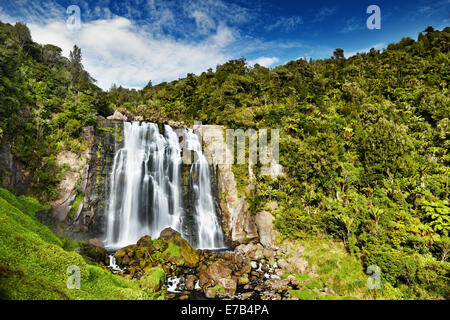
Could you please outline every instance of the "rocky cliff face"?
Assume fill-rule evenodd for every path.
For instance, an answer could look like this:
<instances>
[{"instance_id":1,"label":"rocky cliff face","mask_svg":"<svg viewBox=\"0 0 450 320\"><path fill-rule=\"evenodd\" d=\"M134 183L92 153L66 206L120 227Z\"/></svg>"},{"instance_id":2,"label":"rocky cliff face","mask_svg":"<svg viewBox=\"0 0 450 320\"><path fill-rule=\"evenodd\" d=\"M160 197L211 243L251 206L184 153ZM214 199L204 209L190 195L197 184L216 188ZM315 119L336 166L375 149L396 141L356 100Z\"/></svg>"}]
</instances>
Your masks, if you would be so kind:
<instances>
[{"instance_id":1,"label":"rocky cliff face","mask_svg":"<svg viewBox=\"0 0 450 320\"><path fill-rule=\"evenodd\" d=\"M87 127L83 129L83 138L89 142L87 149L80 154L64 151L57 156L58 165L68 167L58 188L59 198L51 203L51 209L47 212L42 212L36 215L47 224L52 224L58 233L71 237L83 239L98 237L102 232L104 224L103 211L104 199L108 188L107 177L111 169L115 149L120 146L120 131L123 123L115 121L103 120L97 128Z\"/></svg>"},{"instance_id":2,"label":"rocky cliff face","mask_svg":"<svg viewBox=\"0 0 450 320\"><path fill-rule=\"evenodd\" d=\"M11 149L10 145L6 144L0 145L0 187L11 190L18 195L22 195L27 193L30 187L32 178L31 174L25 170L25 165L17 158L11 153Z\"/></svg>"}]
</instances>

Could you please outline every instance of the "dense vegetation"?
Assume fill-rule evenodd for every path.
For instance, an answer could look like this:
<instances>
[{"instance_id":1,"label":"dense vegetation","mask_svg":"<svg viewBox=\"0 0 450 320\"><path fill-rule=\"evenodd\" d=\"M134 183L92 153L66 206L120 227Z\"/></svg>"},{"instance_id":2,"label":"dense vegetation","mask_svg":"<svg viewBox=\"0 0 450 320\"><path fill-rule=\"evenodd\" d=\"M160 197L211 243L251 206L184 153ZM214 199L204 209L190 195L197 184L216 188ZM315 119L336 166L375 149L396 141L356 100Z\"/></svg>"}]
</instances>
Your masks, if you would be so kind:
<instances>
[{"instance_id":1,"label":"dense vegetation","mask_svg":"<svg viewBox=\"0 0 450 320\"><path fill-rule=\"evenodd\" d=\"M430 26L415 40L406 37L396 44L391 44L382 53L374 49L345 59L343 49L337 49L330 59L312 61L296 60L270 70L258 65L249 68L244 59L234 60L197 76L189 74L183 79L154 86L150 83L141 91L112 87L107 98L117 107L148 117L175 119L187 121L199 120L209 124L222 124L232 128L277 128L281 129L280 160L287 175L275 181L266 176L257 175L257 189L248 196L254 213L273 200L277 200L276 223L285 238L300 238L326 233L343 241L350 253L360 258L365 266L379 265L383 279L392 285L403 289L404 298L449 297L450 265L448 261L450 221L449 194L450 101L448 83L450 79L450 28L435 32ZM246 165L236 166L234 172L245 189L247 182Z\"/></svg>"},{"instance_id":2,"label":"dense vegetation","mask_svg":"<svg viewBox=\"0 0 450 320\"><path fill-rule=\"evenodd\" d=\"M336 49L331 59L308 61L300 59L272 69L256 65L250 68L244 59L230 61L198 76L189 73L184 79L152 86L151 82L142 90L130 90L114 86L106 93L101 91L81 65L81 52L75 47L68 60L61 56L61 49L51 45L40 45L32 42L27 27L19 23L14 26L0 23L0 142L9 141L15 155L24 161L34 176L33 192L46 200L54 196L60 170L55 161L56 154L65 148L77 152L83 149L82 127L96 124L96 115L106 115L117 109L157 121L181 120L187 123L198 120L208 124L221 124L231 128L279 128L281 133L280 146L280 162L284 168L285 176L275 180L260 174L259 164L255 166L256 189L247 195L253 213L264 208L271 201L277 201L278 206L272 210L276 217L276 225L283 237L297 239L326 234L342 241L349 252L365 266L378 265L386 288L396 287L402 298L450 298L450 239L449 175L450 101L448 84L450 79L450 27L435 32L430 26L415 40L407 38L389 46L382 53L374 49L345 59L342 49ZM237 180L245 186L248 182L248 173L236 166ZM16 219L4 214L3 219Z\"/></svg>"},{"instance_id":3,"label":"dense vegetation","mask_svg":"<svg viewBox=\"0 0 450 320\"><path fill-rule=\"evenodd\" d=\"M96 114L109 114L104 92L93 84L94 79L84 70L81 61L81 50L75 46L68 59L61 55L61 49L52 45L41 45L33 42L27 26L19 22L14 25L0 23L0 142L8 141L14 155L25 163L28 171L33 173L33 192L47 199L56 196L56 186L60 178L60 171L55 160L57 153L63 150L78 152L84 147L81 135L83 126L96 125Z\"/></svg>"}]
</instances>

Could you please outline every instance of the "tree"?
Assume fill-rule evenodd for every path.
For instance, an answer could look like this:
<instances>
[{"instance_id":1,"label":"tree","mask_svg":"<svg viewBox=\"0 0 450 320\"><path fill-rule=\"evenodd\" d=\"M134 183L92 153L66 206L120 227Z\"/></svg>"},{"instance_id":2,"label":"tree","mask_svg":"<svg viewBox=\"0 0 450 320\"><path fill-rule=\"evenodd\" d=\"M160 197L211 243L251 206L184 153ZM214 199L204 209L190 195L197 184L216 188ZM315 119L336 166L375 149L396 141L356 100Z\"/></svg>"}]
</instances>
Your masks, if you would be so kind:
<instances>
[{"instance_id":1,"label":"tree","mask_svg":"<svg viewBox=\"0 0 450 320\"><path fill-rule=\"evenodd\" d=\"M14 26L11 32L11 36L13 40L14 40L21 50L24 50L25 47L30 46L31 46L33 42L32 39L31 34L28 28L24 23L18 22L14 25Z\"/></svg>"},{"instance_id":2,"label":"tree","mask_svg":"<svg viewBox=\"0 0 450 320\"><path fill-rule=\"evenodd\" d=\"M96 80L91 77L87 71L85 71L83 66L81 62L82 56L81 49L75 44L73 48L69 55L69 66L68 68L73 78L73 82L83 88L87 88L89 84L96 81Z\"/></svg>"},{"instance_id":3,"label":"tree","mask_svg":"<svg viewBox=\"0 0 450 320\"><path fill-rule=\"evenodd\" d=\"M435 31L433 27L432 26L428 26L423 32L425 32L427 34Z\"/></svg>"},{"instance_id":4,"label":"tree","mask_svg":"<svg viewBox=\"0 0 450 320\"><path fill-rule=\"evenodd\" d=\"M337 48L333 53L333 58L338 60L345 59L344 52L344 50L340 48Z\"/></svg>"}]
</instances>

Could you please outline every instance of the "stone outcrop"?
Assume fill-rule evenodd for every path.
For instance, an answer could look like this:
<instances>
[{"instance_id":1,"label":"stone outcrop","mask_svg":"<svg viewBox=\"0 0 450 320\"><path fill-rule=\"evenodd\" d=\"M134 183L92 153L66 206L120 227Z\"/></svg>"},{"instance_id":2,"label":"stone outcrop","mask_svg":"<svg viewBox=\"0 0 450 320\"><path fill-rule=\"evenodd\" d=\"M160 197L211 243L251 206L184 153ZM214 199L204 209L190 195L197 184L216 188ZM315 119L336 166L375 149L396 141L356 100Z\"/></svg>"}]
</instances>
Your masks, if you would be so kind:
<instances>
[{"instance_id":1,"label":"stone outcrop","mask_svg":"<svg viewBox=\"0 0 450 320\"><path fill-rule=\"evenodd\" d=\"M273 225L274 217L270 212L266 211L261 211L256 214L255 219L255 223L257 227L259 238L260 243L266 248L271 248L275 247L275 240L276 232Z\"/></svg>"}]
</instances>

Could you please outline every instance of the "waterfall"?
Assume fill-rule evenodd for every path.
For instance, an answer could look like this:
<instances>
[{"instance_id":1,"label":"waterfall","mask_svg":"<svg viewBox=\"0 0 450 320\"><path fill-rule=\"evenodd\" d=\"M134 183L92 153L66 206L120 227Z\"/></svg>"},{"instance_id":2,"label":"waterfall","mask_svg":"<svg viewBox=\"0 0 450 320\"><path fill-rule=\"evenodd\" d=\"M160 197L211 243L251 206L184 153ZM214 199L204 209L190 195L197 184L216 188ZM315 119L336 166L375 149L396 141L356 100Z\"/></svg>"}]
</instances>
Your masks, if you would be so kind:
<instances>
[{"instance_id":1,"label":"waterfall","mask_svg":"<svg viewBox=\"0 0 450 320\"><path fill-rule=\"evenodd\" d=\"M185 149L195 151L195 159L190 171L190 185L193 192L193 196L195 216L195 220L197 227L198 234L196 247L201 248L220 248L224 247L224 243L222 229L217 218L211 187L211 182L209 164L205 156L203 155L201 141L198 135L188 128L185 132Z\"/></svg>"},{"instance_id":2,"label":"waterfall","mask_svg":"<svg viewBox=\"0 0 450 320\"><path fill-rule=\"evenodd\" d=\"M164 228L170 227L182 234L186 212L183 202L182 171L182 151L177 133L168 125L164 125L164 135L160 134L158 126L154 123L124 122L123 127L123 144L116 147L112 169L109 176L109 191L106 197L104 207L106 219L106 236L104 241L107 248L115 249L136 243L144 234L156 239ZM214 205L214 201L211 190L211 181L208 162L202 153L200 139L192 131L184 130L183 135L189 150L195 151L196 160L191 167L189 180L191 184L190 192L193 205L196 235L191 239L187 239L193 245L199 248L206 248L211 249L223 247L223 235Z\"/></svg>"}]
</instances>

